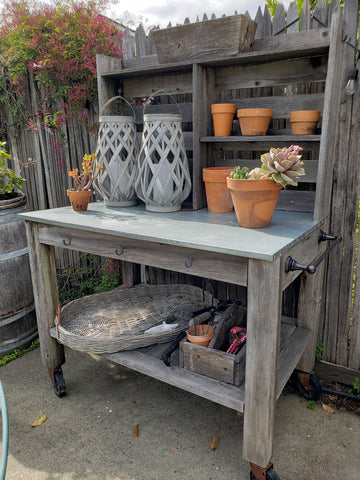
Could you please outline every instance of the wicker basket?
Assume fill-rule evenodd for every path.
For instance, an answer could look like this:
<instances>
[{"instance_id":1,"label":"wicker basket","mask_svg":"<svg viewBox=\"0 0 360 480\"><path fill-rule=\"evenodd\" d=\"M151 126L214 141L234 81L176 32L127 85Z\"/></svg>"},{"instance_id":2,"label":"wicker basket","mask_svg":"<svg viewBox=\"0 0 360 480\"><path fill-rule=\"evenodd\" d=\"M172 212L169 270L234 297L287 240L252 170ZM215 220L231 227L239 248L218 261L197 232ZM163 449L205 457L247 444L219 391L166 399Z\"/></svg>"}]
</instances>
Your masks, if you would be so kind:
<instances>
[{"instance_id":1,"label":"wicker basket","mask_svg":"<svg viewBox=\"0 0 360 480\"><path fill-rule=\"evenodd\" d=\"M136 349L158 343L164 343L175 339L179 333L188 328L190 313L204 307L212 305L214 300L211 294L197 287L185 284L175 284L171 285L140 285L130 288L120 287L111 291L92 295L75 300L65 305L61 311L61 322L55 319L58 341L76 350L97 353L113 353L119 351ZM163 322L178 323L177 327L171 331L152 334L143 332L152 327Z\"/></svg>"}]
</instances>

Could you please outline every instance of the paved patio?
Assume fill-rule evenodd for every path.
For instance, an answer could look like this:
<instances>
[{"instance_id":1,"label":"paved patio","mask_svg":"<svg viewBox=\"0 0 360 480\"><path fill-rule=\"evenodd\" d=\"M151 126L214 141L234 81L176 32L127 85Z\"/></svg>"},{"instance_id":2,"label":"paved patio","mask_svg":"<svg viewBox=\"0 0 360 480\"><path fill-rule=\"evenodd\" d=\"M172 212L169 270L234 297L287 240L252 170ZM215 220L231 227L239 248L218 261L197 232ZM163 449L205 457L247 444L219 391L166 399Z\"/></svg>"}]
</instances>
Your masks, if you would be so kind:
<instances>
[{"instance_id":1,"label":"paved patio","mask_svg":"<svg viewBox=\"0 0 360 480\"><path fill-rule=\"evenodd\" d=\"M242 458L242 418L234 411L106 361L100 357L67 350L67 361L63 368L68 394L61 399L55 396L46 370L41 363L38 349L0 369L0 375L6 394L8 404L10 427L10 444L6 480L173 480L249 480L249 465ZM275 468L281 480L321 480L338 479L357 480L360 476L360 416L339 410L334 414L326 413L318 403L315 410L309 410L296 394L282 394L277 405L273 460ZM43 414L47 414L47 422L34 429L29 425ZM218 448L212 451L209 444L215 434L220 440ZM133 428L138 425L139 437L133 436Z\"/></svg>"}]
</instances>

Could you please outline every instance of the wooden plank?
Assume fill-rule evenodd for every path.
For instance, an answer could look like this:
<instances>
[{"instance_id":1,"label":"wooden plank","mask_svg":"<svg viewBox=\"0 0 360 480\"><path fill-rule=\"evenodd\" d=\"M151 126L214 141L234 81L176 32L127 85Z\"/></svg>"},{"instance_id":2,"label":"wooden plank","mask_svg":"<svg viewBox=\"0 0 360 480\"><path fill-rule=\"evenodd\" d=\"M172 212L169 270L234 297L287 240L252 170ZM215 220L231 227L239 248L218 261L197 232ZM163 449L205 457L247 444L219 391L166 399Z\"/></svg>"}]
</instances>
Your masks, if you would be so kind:
<instances>
[{"instance_id":1,"label":"wooden plank","mask_svg":"<svg viewBox=\"0 0 360 480\"><path fill-rule=\"evenodd\" d=\"M355 261L357 212L360 184L358 163L359 151L359 141L358 128L360 116L359 111L359 100L357 92L351 96L345 94L344 88L347 81L347 76L354 64L355 56L354 49L345 44L340 70L343 72L341 87L341 102L339 116L339 127L334 166L334 176L332 185L331 230L336 234L341 234L343 238L341 247L331 254L329 259L326 283L327 287L326 318L324 344L324 359L339 364L358 368L360 364L355 361L356 356L360 359L360 344L357 339L358 321L357 299L354 295L353 318L351 318L351 310L353 279L353 266ZM347 0L344 10L344 33L350 38L356 38L358 1L354 0ZM348 347L350 333L350 352Z\"/></svg>"},{"instance_id":2,"label":"wooden plank","mask_svg":"<svg viewBox=\"0 0 360 480\"><path fill-rule=\"evenodd\" d=\"M298 211L305 212L314 212L315 192L307 191L286 190L282 190L280 193L276 208L278 210Z\"/></svg>"},{"instance_id":3,"label":"wooden plank","mask_svg":"<svg viewBox=\"0 0 360 480\"><path fill-rule=\"evenodd\" d=\"M138 57L142 57L146 56L148 52L147 49L147 40L144 28L142 24L140 22L140 24L137 28L135 34L136 52L136 56Z\"/></svg>"},{"instance_id":4,"label":"wooden plank","mask_svg":"<svg viewBox=\"0 0 360 480\"><path fill-rule=\"evenodd\" d=\"M299 95L288 95L264 97L242 98L230 101L236 104L236 109L243 108L273 108L273 114L272 118L289 118L289 112L295 110L318 110L322 113L324 98L324 94L320 93L315 94ZM287 89L285 93L289 93Z\"/></svg>"},{"instance_id":5,"label":"wooden plank","mask_svg":"<svg viewBox=\"0 0 360 480\"><path fill-rule=\"evenodd\" d=\"M64 347L50 337L49 330L53 323L55 317L56 307L58 300L58 291L54 253L54 248L46 245L42 245L39 241L37 224L26 222L26 229L27 241L29 249L29 259L34 293L34 297L39 335L41 356L43 365L49 369L55 370L65 362Z\"/></svg>"},{"instance_id":6,"label":"wooden plank","mask_svg":"<svg viewBox=\"0 0 360 480\"><path fill-rule=\"evenodd\" d=\"M320 229L317 229L305 238L298 244L291 248L281 259L281 271L285 273L285 267L288 256L290 256L299 263L305 265L313 264L316 259L325 251L326 246L326 242L319 243L319 239ZM282 290L284 290L302 273L301 271L287 272L282 278ZM306 303L306 297L302 300Z\"/></svg>"},{"instance_id":7,"label":"wooden plank","mask_svg":"<svg viewBox=\"0 0 360 480\"><path fill-rule=\"evenodd\" d=\"M127 81L123 80L123 91L122 95L126 98L146 97L161 89L170 94L184 94L192 92L192 76L191 72L181 73L173 73L165 75L151 76L142 76L140 71L137 76Z\"/></svg>"},{"instance_id":8,"label":"wooden plank","mask_svg":"<svg viewBox=\"0 0 360 480\"><path fill-rule=\"evenodd\" d=\"M214 77L214 71L194 64L193 73L193 98L197 100L193 102L193 118L194 120L193 127L193 209L195 210L206 207L206 201L204 185L202 181L202 169L208 166L207 161L207 145L199 143L198 139L203 136L211 134L212 128L212 122L211 113L208 106L215 102Z\"/></svg>"},{"instance_id":9,"label":"wooden plank","mask_svg":"<svg viewBox=\"0 0 360 480\"><path fill-rule=\"evenodd\" d=\"M248 279L248 300L246 360L245 397L246 407L244 421L244 431L243 458L265 469L272 456L272 452L274 433L274 423L276 396L276 373L278 365L278 352L280 337L281 298L281 284L280 261L268 262L253 260L249 260ZM271 283L271 295L264 294Z\"/></svg>"},{"instance_id":10,"label":"wooden plank","mask_svg":"<svg viewBox=\"0 0 360 480\"><path fill-rule=\"evenodd\" d=\"M327 56L318 56L315 61L313 58L298 58L283 60L268 61L267 63L225 67L219 68L215 70L215 86L216 90L227 90L239 88L250 88L292 84L321 82L326 79L327 69Z\"/></svg>"},{"instance_id":11,"label":"wooden plank","mask_svg":"<svg viewBox=\"0 0 360 480\"><path fill-rule=\"evenodd\" d=\"M317 360L315 364L314 371L315 375L319 378L320 381L329 382L338 382L347 385L352 386L357 376L359 379L359 369L354 369L324 361L325 360Z\"/></svg>"},{"instance_id":12,"label":"wooden plank","mask_svg":"<svg viewBox=\"0 0 360 480\"><path fill-rule=\"evenodd\" d=\"M286 19L287 26L286 31L287 34L299 32L300 20L298 11L297 6L295 2L291 2L289 5L287 12Z\"/></svg>"},{"instance_id":13,"label":"wooden plank","mask_svg":"<svg viewBox=\"0 0 360 480\"><path fill-rule=\"evenodd\" d=\"M262 38L254 40L252 51L228 57L217 57L213 59L199 60L196 64L212 67L219 67L229 65L243 65L287 59L321 55L327 54L329 50L330 34L330 29L323 28L299 33ZM142 59L134 59L123 61L124 68L114 68L109 71L105 71L101 74L107 78L114 76L120 78L154 75L184 70L192 68L193 62L189 61L184 61L163 65L158 64L157 56L149 56ZM143 62L142 68L138 68L139 62Z\"/></svg>"},{"instance_id":14,"label":"wooden plank","mask_svg":"<svg viewBox=\"0 0 360 480\"><path fill-rule=\"evenodd\" d=\"M256 23L244 15L233 15L213 20L189 24L181 25L167 29L162 29L153 31L153 38L160 63L171 63L186 60L196 61L203 58L230 55L235 55L249 50L253 41L256 30Z\"/></svg>"},{"instance_id":15,"label":"wooden plank","mask_svg":"<svg viewBox=\"0 0 360 480\"><path fill-rule=\"evenodd\" d=\"M282 342L279 357L279 367L277 373L277 395L276 393L277 400L280 396L282 391L298 363L299 358L301 357L307 346L311 335L308 330L301 328L295 328L292 334L287 336L285 341ZM284 323L281 328L285 328Z\"/></svg>"},{"instance_id":16,"label":"wooden plank","mask_svg":"<svg viewBox=\"0 0 360 480\"><path fill-rule=\"evenodd\" d=\"M127 352L120 352L113 354L107 354L103 356L113 362L119 364L146 375L202 397L219 404L238 411L243 412L244 408L244 391L243 387L224 384L210 378L199 375L179 367L168 367L160 360L142 354L136 351L129 351Z\"/></svg>"},{"instance_id":17,"label":"wooden plank","mask_svg":"<svg viewBox=\"0 0 360 480\"><path fill-rule=\"evenodd\" d=\"M108 56L97 54L96 56L97 78L98 95L99 105L99 112L106 101L116 95L116 93L118 82L116 79L112 79L104 78L103 74L108 71L116 68L117 70L121 67L120 60Z\"/></svg>"},{"instance_id":18,"label":"wooden plank","mask_svg":"<svg viewBox=\"0 0 360 480\"><path fill-rule=\"evenodd\" d=\"M342 41L342 31L343 21L339 11L333 17L331 32L331 41L330 46L328 71L326 85L324 106L322 122L322 138L319 155L319 168L314 216L315 220L322 218L329 213L330 209L333 172L333 167L335 159L339 112L341 96L341 90L339 87L343 74L342 69L339 68L338 59L343 57L344 45Z\"/></svg>"},{"instance_id":19,"label":"wooden plank","mask_svg":"<svg viewBox=\"0 0 360 480\"><path fill-rule=\"evenodd\" d=\"M280 33L285 33L284 29L285 27L285 11L284 7L282 3L278 3L276 9L272 24L272 35L275 36L279 34Z\"/></svg>"},{"instance_id":20,"label":"wooden plank","mask_svg":"<svg viewBox=\"0 0 360 480\"><path fill-rule=\"evenodd\" d=\"M39 233L41 241L45 244L66 248L83 251L121 260L163 268L189 274L231 282L240 285L246 285L247 279L247 259L243 257L237 257L214 252L210 252L150 242L121 237L115 237L94 232L90 235L86 232L73 229L63 229L59 227L51 227L41 226Z\"/></svg>"}]
</instances>

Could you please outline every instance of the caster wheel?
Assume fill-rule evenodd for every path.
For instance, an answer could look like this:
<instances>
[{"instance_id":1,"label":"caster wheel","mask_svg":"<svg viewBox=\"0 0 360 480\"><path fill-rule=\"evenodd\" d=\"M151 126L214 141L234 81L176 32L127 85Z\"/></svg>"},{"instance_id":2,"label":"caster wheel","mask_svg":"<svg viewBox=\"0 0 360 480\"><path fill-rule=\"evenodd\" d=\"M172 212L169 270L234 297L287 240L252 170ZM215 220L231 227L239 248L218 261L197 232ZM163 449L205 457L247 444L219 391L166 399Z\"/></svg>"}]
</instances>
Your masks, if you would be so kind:
<instances>
[{"instance_id":1,"label":"caster wheel","mask_svg":"<svg viewBox=\"0 0 360 480\"><path fill-rule=\"evenodd\" d=\"M280 480L280 478L272 467L271 467L267 470L266 471L266 480ZM253 473L254 472L250 472L250 480L256 480L256 478Z\"/></svg>"},{"instance_id":2,"label":"caster wheel","mask_svg":"<svg viewBox=\"0 0 360 480\"><path fill-rule=\"evenodd\" d=\"M303 397L308 400L318 400L322 392L322 388L321 384L318 379L315 375L311 374L310 376L309 374L309 383L308 388L304 386L304 385L301 381L298 375L296 375L296 386L298 390Z\"/></svg>"},{"instance_id":3,"label":"caster wheel","mask_svg":"<svg viewBox=\"0 0 360 480\"><path fill-rule=\"evenodd\" d=\"M59 371L55 371L54 374L54 389L55 393L58 397L62 397L66 394L66 390L65 381L61 370Z\"/></svg>"}]
</instances>

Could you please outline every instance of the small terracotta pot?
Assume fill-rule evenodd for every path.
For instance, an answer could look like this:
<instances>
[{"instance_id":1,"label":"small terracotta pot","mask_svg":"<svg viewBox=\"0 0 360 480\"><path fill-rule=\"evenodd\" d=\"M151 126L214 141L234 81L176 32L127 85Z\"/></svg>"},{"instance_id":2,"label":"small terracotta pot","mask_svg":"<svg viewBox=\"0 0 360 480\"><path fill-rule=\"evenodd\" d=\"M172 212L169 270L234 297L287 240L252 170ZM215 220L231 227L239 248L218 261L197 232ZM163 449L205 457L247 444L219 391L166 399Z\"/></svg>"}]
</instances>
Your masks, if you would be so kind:
<instances>
[{"instance_id":1,"label":"small terracotta pot","mask_svg":"<svg viewBox=\"0 0 360 480\"><path fill-rule=\"evenodd\" d=\"M237 115L239 119L242 135L247 136L262 136L266 135L273 113L273 109L263 108L251 108L247 109L237 109Z\"/></svg>"},{"instance_id":2,"label":"small terracotta pot","mask_svg":"<svg viewBox=\"0 0 360 480\"><path fill-rule=\"evenodd\" d=\"M203 178L205 185L207 204L209 212L214 213L225 213L233 210L233 204L230 192L227 186L226 178L228 177L233 169L233 167L210 167L203 169Z\"/></svg>"},{"instance_id":3,"label":"small terracotta pot","mask_svg":"<svg viewBox=\"0 0 360 480\"><path fill-rule=\"evenodd\" d=\"M91 192L90 190L80 191L67 190L67 194L74 211L86 211L90 200Z\"/></svg>"},{"instance_id":4,"label":"small terracotta pot","mask_svg":"<svg viewBox=\"0 0 360 480\"><path fill-rule=\"evenodd\" d=\"M289 114L292 133L294 135L314 135L315 133L317 124L320 118L320 111L305 110L307 111L293 111Z\"/></svg>"},{"instance_id":5,"label":"small terracotta pot","mask_svg":"<svg viewBox=\"0 0 360 480\"><path fill-rule=\"evenodd\" d=\"M236 104L227 103L222 104L211 104L211 112L213 117L214 133L215 136L230 136L232 128L232 125L236 108Z\"/></svg>"},{"instance_id":6,"label":"small terracotta pot","mask_svg":"<svg viewBox=\"0 0 360 480\"><path fill-rule=\"evenodd\" d=\"M270 179L235 179L227 177L227 185L230 190L232 197L236 215L239 226L247 228L264 228L269 226L278 198L281 189L281 185Z\"/></svg>"},{"instance_id":7,"label":"small terracotta pot","mask_svg":"<svg viewBox=\"0 0 360 480\"><path fill-rule=\"evenodd\" d=\"M214 333L214 327L207 325L200 324L202 325L197 325L189 328L186 333L188 341L195 344L206 347L208 346L212 338Z\"/></svg>"}]
</instances>

